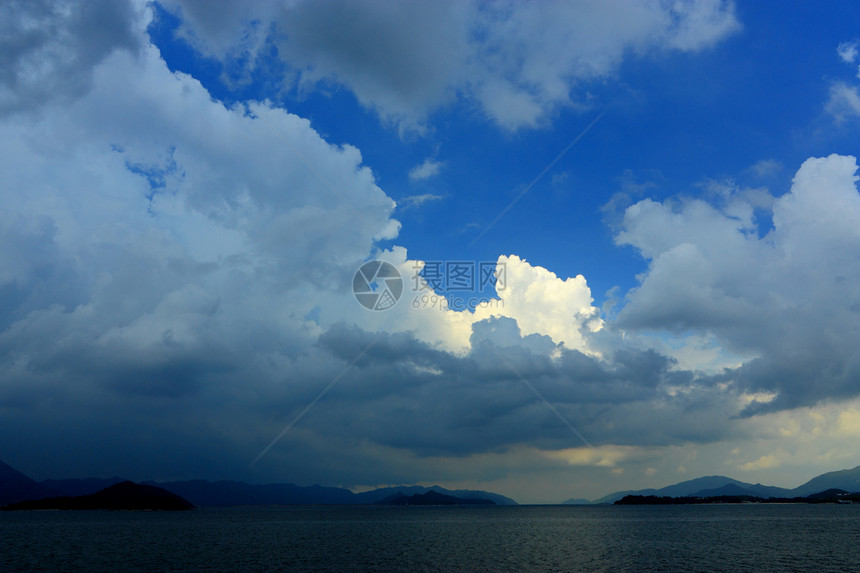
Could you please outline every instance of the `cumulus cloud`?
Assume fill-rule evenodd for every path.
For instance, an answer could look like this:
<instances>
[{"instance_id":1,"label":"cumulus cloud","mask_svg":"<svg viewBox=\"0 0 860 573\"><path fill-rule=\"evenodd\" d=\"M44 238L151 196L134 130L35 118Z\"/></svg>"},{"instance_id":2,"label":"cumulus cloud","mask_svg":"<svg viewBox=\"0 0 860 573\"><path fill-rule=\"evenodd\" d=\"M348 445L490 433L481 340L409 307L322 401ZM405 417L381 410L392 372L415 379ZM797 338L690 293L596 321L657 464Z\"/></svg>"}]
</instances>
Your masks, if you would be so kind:
<instances>
[{"instance_id":1,"label":"cumulus cloud","mask_svg":"<svg viewBox=\"0 0 860 573\"><path fill-rule=\"evenodd\" d=\"M505 310L496 315L433 309L421 313L404 303L386 315L362 309L347 292L353 272L370 254L393 261L408 281L419 262L408 260L402 247L374 254L374 242L396 236L400 225L391 217L395 204L377 185L357 148L327 144L304 119L259 102L228 108L213 100L195 79L169 71L154 46L144 44L136 53L118 45L81 72L90 81L88 88L62 100L45 99L36 109L3 117L0 232L5 247L0 254L0 342L2 431L8 435L31 428L15 447L43 451L37 444L57 443L54 471L76 475L76 466L141 477L246 477L252 457L329 383L347 370L349 375L329 395L321 418L310 413L271 460L303 460L307 479L345 479L344 468L324 462L356 447L383 457L391 453L462 456L537 440L567 445L576 439L521 381L519 375L546 379L545 393L565 405L579 399L565 377L580 376L579 391L595 404L610 395L631 399L650 393L666 363L633 353L605 365L578 350L587 348L583 333L598 324L584 278L564 280L511 256ZM361 479L391 479L387 469L356 462ZM502 348L520 374L499 365L494 349ZM99 461L80 454L82 442L99 450ZM628 375L643 364L642 387ZM549 328L552 314L566 316L558 328ZM138 30L146 26L146 12L136 12ZM66 22L67 34L87 33ZM560 342L566 361L556 365Z\"/></svg>"},{"instance_id":2,"label":"cumulus cloud","mask_svg":"<svg viewBox=\"0 0 860 573\"><path fill-rule=\"evenodd\" d=\"M790 192L774 200L772 211L773 229L758 229L751 204L743 217L729 210L697 200L656 202L645 199L628 208L617 241L637 248L650 262L639 286L628 294L626 306L619 312L616 327L637 331L661 330L679 337L690 331L712 333L730 352L753 353L757 356L735 369L726 370L722 380L749 390L773 392L778 396L768 403L752 402L749 411L810 405L818 401L857 394L858 362L850 342L858 326L858 302L854 287L859 279L856 253L860 247L860 202L856 185L856 159L834 155L806 160L795 176Z\"/></svg>"},{"instance_id":3,"label":"cumulus cloud","mask_svg":"<svg viewBox=\"0 0 860 573\"><path fill-rule=\"evenodd\" d=\"M25 114L7 114L2 120L0 184L0 237L4 246L0 259L0 359L3 380L0 405L8 422L28 425L47 444L51 430L61 433L90 417L73 436L83 444L89 432L116 432L131 440L122 421L150 436L152 449L172 432L194 443L193 431L160 417L182 407L204 427L207 414L189 407L194 399L216 407L229 395L247 406L258 393L284 387L284 379L313 379L311 365L293 362L312 346L320 326L305 317L328 297L342 301L354 270L372 252L374 241L396 236L400 224L390 217L396 204L376 185L357 148L327 144L303 119L259 102L227 109L213 100L195 79L169 71L153 45L132 52L121 42L106 44L90 60L62 50L82 44L93 29L80 24L88 10L72 5L47 13L57 19L59 45L44 50L65 54L62 61L46 60L46 68L62 78L61 69L86 79L87 90L68 89L68 97L43 98ZM24 422L64 403L70 408L37 431L40 422ZM29 68L34 50L22 50L6 70ZM30 83L17 81L12 102L32 99ZM105 463L118 460L127 445L107 450ZM133 12L137 31L146 27L146 12ZM324 183L308 165L327 175ZM118 5L100 16L123 12ZM280 138L302 153L299 158Z\"/></svg>"},{"instance_id":4,"label":"cumulus cloud","mask_svg":"<svg viewBox=\"0 0 860 573\"><path fill-rule=\"evenodd\" d=\"M91 88L93 67L118 48L136 54L143 42L142 34L134 25L137 16L132 3L101 0L93 2L77 1L58 3L41 0L12 0L0 6L0 117L9 113L33 110L52 99L70 100L87 92Z\"/></svg>"},{"instance_id":5,"label":"cumulus cloud","mask_svg":"<svg viewBox=\"0 0 860 573\"><path fill-rule=\"evenodd\" d=\"M198 48L225 60L235 60L238 52L253 65L255 49L270 39L291 71L290 80L297 89L307 89L321 82L335 82L350 89L362 103L406 129L422 129L428 114L459 97L475 103L492 121L509 130L538 125L560 106L585 105L585 97L577 91L579 83L612 76L627 53L660 50L696 51L711 46L739 28L732 3L716 0L634 3L613 1L590 4L559 2L535 4L512 2L488 5L475 2L350 3L326 2L298 2L283 6L268 2L250 7L235 2L215 16L196 0L173 0L165 5L185 16L182 31ZM226 21L246 23L244 27L227 26Z\"/></svg>"},{"instance_id":6,"label":"cumulus cloud","mask_svg":"<svg viewBox=\"0 0 860 573\"><path fill-rule=\"evenodd\" d=\"M810 159L799 168L790 191L780 196L721 180L705 183L706 200L642 200L650 185L629 180L616 242L637 248L649 264L615 320L601 316L584 275L565 278L513 254L499 256L497 291L487 303L468 310L414 305L417 296L433 294L417 273L423 265L398 245L378 251L380 241L397 239L394 201L380 188L357 148L328 143L306 120L262 101L224 107L193 78L168 70L157 49L145 40L148 10L116 3L97 14L74 2L61 9L30 3L16 7L38 24L39 35L14 18L3 35L0 171L0 434L20 436L8 449L50 452L56 477L101 472L148 478L227 477L287 480L355 485L426 478L483 479L525 488L534 467L551 474L575 467L593 477L676 475L678 466L697 472L696 447L718 450L722 439L756 434L765 440L726 456L727 464L754 472L795 464L776 442L817 428L837 441L856 438L857 404L826 422L821 405L833 398L857 395L859 365L852 348L860 303L857 295L860 210L853 157ZM226 60L253 60L266 43L277 43L299 89L338 81L386 118L414 125L453 98L466 98L499 124L511 129L537 124L559 105L575 105L577 83L611 76L627 53L706 48L738 27L731 5L723 2L554 4L541 8L528 4L226 3L218 12L191 1L167 5L184 16L181 32L196 47ZM406 283L402 300L388 312L369 312L348 292L355 270L370 257L394 263ZM329 386L327 393L252 470L249 462ZM83 40L110 19L112 31L90 44ZM429 159L414 173L429 177L440 165ZM439 198L427 193L403 201L416 205Z\"/></svg>"}]
</instances>

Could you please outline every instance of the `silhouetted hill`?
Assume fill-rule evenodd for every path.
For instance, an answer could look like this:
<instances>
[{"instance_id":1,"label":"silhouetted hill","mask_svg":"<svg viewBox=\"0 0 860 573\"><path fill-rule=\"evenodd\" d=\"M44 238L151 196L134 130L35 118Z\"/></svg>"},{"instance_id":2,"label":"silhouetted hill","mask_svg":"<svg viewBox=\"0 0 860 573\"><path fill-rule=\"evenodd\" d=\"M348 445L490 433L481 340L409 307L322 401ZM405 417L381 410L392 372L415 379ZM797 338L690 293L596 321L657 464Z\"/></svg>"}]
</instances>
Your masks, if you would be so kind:
<instances>
[{"instance_id":1,"label":"silhouetted hill","mask_svg":"<svg viewBox=\"0 0 860 573\"><path fill-rule=\"evenodd\" d=\"M425 493L411 495L409 496L399 493L379 501L375 504L382 505L445 505L489 505L496 506L494 502L488 499L470 499L446 495L432 490Z\"/></svg>"},{"instance_id":2,"label":"silhouetted hill","mask_svg":"<svg viewBox=\"0 0 860 573\"><path fill-rule=\"evenodd\" d=\"M695 493L690 497L705 497L728 496L736 496L753 495L745 488L734 483L730 483L718 488L701 490Z\"/></svg>"},{"instance_id":3,"label":"silhouetted hill","mask_svg":"<svg viewBox=\"0 0 860 573\"><path fill-rule=\"evenodd\" d=\"M675 484L658 489L629 490L616 492L603 497L593 503L612 503L628 495L645 496L651 495L665 497L678 497L691 496L702 490L716 489L731 484L737 485L741 487L751 487L752 485L724 476L704 476Z\"/></svg>"},{"instance_id":4,"label":"silhouetted hill","mask_svg":"<svg viewBox=\"0 0 860 573\"><path fill-rule=\"evenodd\" d=\"M775 486L767 486L757 483L746 488L752 495L763 497L790 497L796 495L794 490Z\"/></svg>"},{"instance_id":5,"label":"silhouetted hill","mask_svg":"<svg viewBox=\"0 0 860 573\"><path fill-rule=\"evenodd\" d=\"M765 486L758 484L743 486L734 483L730 483L718 488L701 490L692 494L692 497L736 496L750 496L763 498L790 497L794 496L792 490L770 486Z\"/></svg>"},{"instance_id":6,"label":"silhouetted hill","mask_svg":"<svg viewBox=\"0 0 860 573\"><path fill-rule=\"evenodd\" d=\"M56 497L20 502L8 505L4 510L160 510L191 510L194 506L186 500L161 488L125 481L111 486L93 494L73 497Z\"/></svg>"},{"instance_id":7,"label":"silhouetted hill","mask_svg":"<svg viewBox=\"0 0 860 573\"><path fill-rule=\"evenodd\" d=\"M562 502L562 505L589 505L593 503L592 501L586 499L578 498L572 498Z\"/></svg>"},{"instance_id":8,"label":"silhouetted hill","mask_svg":"<svg viewBox=\"0 0 860 573\"><path fill-rule=\"evenodd\" d=\"M373 504L398 493L406 495L422 494L431 491L464 499L488 499L499 505L517 505L514 500L498 494L473 490L447 490L438 486L430 488L419 486L389 487L356 494L344 488L313 486L299 486L292 484L276 484L256 485L235 481L224 481L210 482L203 480L168 482L142 482L163 488L187 499L198 506L283 505Z\"/></svg>"},{"instance_id":9,"label":"silhouetted hill","mask_svg":"<svg viewBox=\"0 0 860 573\"><path fill-rule=\"evenodd\" d=\"M849 493L843 490L832 489L807 496L777 497L758 497L745 494L735 495L683 496L679 497L644 495L628 495L613 503L616 505L670 505L713 504L764 503L784 503L807 504L832 503L853 503L860 502L860 493ZM733 491L734 485L730 485L713 491ZM745 491L742 487L737 489Z\"/></svg>"},{"instance_id":10,"label":"silhouetted hill","mask_svg":"<svg viewBox=\"0 0 860 573\"><path fill-rule=\"evenodd\" d=\"M42 498L58 494L53 490L40 484L8 465L0 461L0 506L27 500Z\"/></svg>"},{"instance_id":11,"label":"silhouetted hill","mask_svg":"<svg viewBox=\"0 0 860 573\"><path fill-rule=\"evenodd\" d=\"M812 494L808 496L807 495L808 499L834 499L845 498L846 496L850 496L850 492L840 489L830 489L824 491Z\"/></svg>"},{"instance_id":12,"label":"silhouetted hill","mask_svg":"<svg viewBox=\"0 0 860 573\"><path fill-rule=\"evenodd\" d=\"M398 493L405 495L412 495L426 493L430 491L465 499L488 499L492 501L497 505L519 505L516 501L511 498L498 494L490 492L478 490L451 490L435 485L430 487L418 486L404 486L380 488L373 490L356 494L354 503L365 504L372 504Z\"/></svg>"},{"instance_id":13,"label":"silhouetted hill","mask_svg":"<svg viewBox=\"0 0 860 573\"><path fill-rule=\"evenodd\" d=\"M800 488L790 489L773 486L766 486L759 483L750 484L724 476L705 476L657 489L630 490L615 492L594 501L594 503L612 503L626 496L688 497L741 496L748 496L764 498L801 497L828 488L815 485L811 488L799 492L806 484ZM839 484L846 485L845 481L834 480L834 488ZM844 472L830 472L842 476ZM812 483L820 478L816 478L808 483ZM821 478L832 474L824 474ZM850 472L855 470L846 470Z\"/></svg>"},{"instance_id":14,"label":"silhouetted hill","mask_svg":"<svg viewBox=\"0 0 860 573\"><path fill-rule=\"evenodd\" d=\"M143 483L160 487L183 497L198 506L278 505L355 504L354 498L355 494L347 489L315 485L306 487L289 484L277 484L255 485L237 481L222 481L210 482L203 480L191 480L160 483L148 481Z\"/></svg>"},{"instance_id":15,"label":"silhouetted hill","mask_svg":"<svg viewBox=\"0 0 860 573\"><path fill-rule=\"evenodd\" d=\"M795 495L804 496L830 489L839 489L851 492L856 492L860 491L860 466L854 468L826 473L813 478L804 484L792 490Z\"/></svg>"},{"instance_id":16,"label":"silhouetted hill","mask_svg":"<svg viewBox=\"0 0 860 573\"><path fill-rule=\"evenodd\" d=\"M398 493L406 495L424 494L430 491L463 499L487 499L498 505L518 505L513 499L495 493L476 490L448 490L439 486L426 487L416 486L386 487L357 494L345 488L318 486L300 486L285 483L257 485L236 481L223 481L190 480L159 483L152 481L140 482L144 485L160 488L189 501L196 506L287 505L335 505L372 504ZM102 478L44 480L37 482L4 463L0 461L0 506L16 502L49 498L73 498L91 495L111 486L127 481L120 477Z\"/></svg>"},{"instance_id":17,"label":"silhouetted hill","mask_svg":"<svg viewBox=\"0 0 860 573\"><path fill-rule=\"evenodd\" d=\"M43 480L38 483L54 492L51 496L80 496L92 494L111 486L129 480L119 477L113 477L111 478L64 479L57 480L53 479Z\"/></svg>"}]
</instances>

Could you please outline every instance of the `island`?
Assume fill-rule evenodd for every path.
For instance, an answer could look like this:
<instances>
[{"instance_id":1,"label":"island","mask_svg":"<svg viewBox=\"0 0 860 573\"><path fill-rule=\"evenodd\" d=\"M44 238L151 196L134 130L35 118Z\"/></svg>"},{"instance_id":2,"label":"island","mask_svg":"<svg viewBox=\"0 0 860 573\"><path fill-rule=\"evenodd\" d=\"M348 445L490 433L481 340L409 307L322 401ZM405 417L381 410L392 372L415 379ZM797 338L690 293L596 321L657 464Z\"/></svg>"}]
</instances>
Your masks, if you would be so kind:
<instances>
[{"instance_id":1,"label":"island","mask_svg":"<svg viewBox=\"0 0 860 573\"><path fill-rule=\"evenodd\" d=\"M809 504L832 503L848 504L860 501L860 493L851 493L847 491L834 488L806 496L784 497L763 497L748 495L681 496L677 497L649 495L626 495L622 499L615 501L613 505L676 505L709 504L767 503L802 503Z\"/></svg>"},{"instance_id":2,"label":"island","mask_svg":"<svg viewBox=\"0 0 860 573\"><path fill-rule=\"evenodd\" d=\"M155 486L138 484L130 481L123 481L89 495L69 497L53 497L24 501L8 505L1 509L8 511L17 510L111 510L166 511L186 510L193 509L194 505L183 498L164 489Z\"/></svg>"},{"instance_id":3,"label":"island","mask_svg":"<svg viewBox=\"0 0 860 573\"><path fill-rule=\"evenodd\" d=\"M464 498L447 495L432 490L425 493L410 495L408 496L401 493L396 494L375 503L379 505L414 506L419 505L426 506L430 505L435 506L471 505L490 506L496 506L495 502L489 499L477 498Z\"/></svg>"}]
</instances>

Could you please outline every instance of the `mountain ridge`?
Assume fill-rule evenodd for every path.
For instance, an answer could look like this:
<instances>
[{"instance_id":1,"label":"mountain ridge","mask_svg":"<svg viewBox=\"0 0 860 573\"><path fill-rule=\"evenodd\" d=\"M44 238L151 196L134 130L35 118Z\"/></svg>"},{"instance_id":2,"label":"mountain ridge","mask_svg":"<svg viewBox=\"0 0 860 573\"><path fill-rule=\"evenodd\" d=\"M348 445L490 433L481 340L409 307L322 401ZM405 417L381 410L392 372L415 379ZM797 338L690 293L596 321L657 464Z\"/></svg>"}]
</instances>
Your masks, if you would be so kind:
<instances>
[{"instance_id":1,"label":"mountain ridge","mask_svg":"<svg viewBox=\"0 0 860 573\"><path fill-rule=\"evenodd\" d=\"M181 481L159 482L150 480L138 482L142 485L160 488L187 500L197 507L219 506L276 505L370 505L397 494L408 496L426 494L430 492L467 500L486 499L497 505L517 505L516 501L500 494L478 490L451 490L438 486L390 486L359 493L343 488L316 485L302 486L288 483L254 484L231 480L210 481L198 479ZM7 464L0 462L0 507L19 502L41 500L48 498L73 498L92 495L106 488L127 481L123 477L73 479L51 479L37 482Z\"/></svg>"},{"instance_id":2,"label":"mountain ridge","mask_svg":"<svg viewBox=\"0 0 860 573\"><path fill-rule=\"evenodd\" d=\"M173 511L194 509L193 505L186 500L166 490L154 486L138 484L130 481L121 481L90 495L50 497L40 499L23 501L7 505L1 509L9 511L22 510L151 510Z\"/></svg>"},{"instance_id":3,"label":"mountain ridge","mask_svg":"<svg viewBox=\"0 0 860 573\"><path fill-rule=\"evenodd\" d=\"M713 497L723 495L746 495L765 498L776 497L804 497L827 490L836 489L852 492L860 491L860 465L853 468L828 472L812 478L795 488L783 488L776 486L769 486L758 483L754 484L747 483L725 476L705 476L656 489L650 488L639 490L627 490L615 492L594 500L592 504L610 504L628 495L641 496L676 497ZM569 500L563 503L571 503L575 500Z\"/></svg>"}]
</instances>

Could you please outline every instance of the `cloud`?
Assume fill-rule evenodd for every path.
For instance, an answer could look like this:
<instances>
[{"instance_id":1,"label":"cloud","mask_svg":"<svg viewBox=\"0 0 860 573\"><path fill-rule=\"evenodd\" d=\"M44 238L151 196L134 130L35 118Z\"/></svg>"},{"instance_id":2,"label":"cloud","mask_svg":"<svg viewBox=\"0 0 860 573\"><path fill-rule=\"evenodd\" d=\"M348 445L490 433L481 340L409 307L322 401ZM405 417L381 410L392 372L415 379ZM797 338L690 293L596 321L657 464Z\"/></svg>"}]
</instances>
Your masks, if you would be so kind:
<instances>
[{"instance_id":1,"label":"cloud","mask_svg":"<svg viewBox=\"0 0 860 573\"><path fill-rule=\"evenodd\" d=\"M617 234L617 243L635 246L650 263L637 288L628 293L627 302L613 326L630 331L663 331L676 338L703 332L716 336L724 350L756 356L738 368L725 370L721 380L753 392L774 392L778 396L768 403L754 402L748 412L812 405L822 400L858 395L858 363L850 342L860 320L858 301L854 287L859 279L855 255L860 244L860 201L856 185L856 161L853 157L833 156L807 159L795 175L791 191L775 200L772 209L773 229L758 229L751 205L745 212L741 207L745 200L734 197L720 208L699 200L655 202L646 198L626 209L622 230Z\"/></svg>"},{"instance_id":2,"label":"cloud","mask_svg":"<svg viewBox=\"0 0 860 573\"><path fill-rule=\"evenodd\" d=\"M557 343L564 343L569 348L588 352L587 334L599 330L602 326L599 310L591 304L593 300L585 279L582 275L562 280L553 273L544 268L531 265L515 255L499 257L498 266L504 269L505 277L503 288L497 287L497 295L503 302L503 306L497 309L490 307L477 312L478 316L505 316L514 318L524 334L541 334L549 336Z\"/></svg>"},{"instance_id":3,"label":"cloud","mask_svg":"<svg viewBox=\"0 0 860 573\"><path fill-rule=\"evenodd\" d=\"M775 454L767 454L769 455L762 456L756 460L742 464L737 468L743 471L753 471L757 470L775 468L780 466L781 462Z\"/></svg>"},{"instance_id":4,"label":"cloud","mask_svg":"<svg viewBox=\"0 0 860 573\"><path fill-rule=\"evenodd\" d=\"M33 111L50 100L69 101L86 93L92 85L91 73L94 66L118 48L136 54L143 43L142 34L133 26L137 17L132 3L101 0L91 2L73 1L62 4L46 1L13 0L0 6L0 19L2 30L0 37L0 117L15 112Z\"/></svg>"},{"instance_id":5,"label":"cloud","mask_svg":"<svg viewBox=\"0 0 860 573\"><path fill-rule=\"evenodd\" d=\"M853 64L857 58L858 52L858 41L855 41L849 42L843 42L838 45L837 49L837 53L842 61L848 64Z\"/></svg>"},{"instance_id":6,"label":"cloud","mask_svg":"<svg viewBox=\"0 0 860 573\"><path fill-rule=\"evenodd\" d=\"M345 289L358 265L370 255L377 240L396 237L400 224L391 217L396 204L377 186L358 149L326 143L305 120L262 102L228 108L213 100L195 79L169 71L153 45L131 50L122 42L102 44L91 26L125 9L118 4L91 20L85 8L46 11L59 45L46 36L35 50L21 50L6 70L24 69L35 55L47 51L46 68L61 77L78 75L75 86L58 86L67 92L41 96L26 112L2 116L0 171L0 238L4 244L0 260L0 406L7 421L3 431L30 427L25 444L62 442L69 453L58 465L69 464L82 443L91 443L104 454L103 465L145 476L149 460L171 458L180 474L194 466L225 469L212 448L223 447L232 463L249 455L260 435L247 442L260 396L291 392L302 400L306 390L301 381L317 381L315 365L300 358L313 350L321 326L305 317L329 299L357 306ZM18 80L7 102L30 102L35 84ZM185 462L157 452L168 441L194 459ZM83 44L99 47L93 54L50 56ZM228 417L233 412L237 423L219 430L208 416ZM136 34L147 25L147 13L131 11ZM302 153L301 159L283 143L281 137ZM325 174L328 186L307 165ZM140 460L128 452L140 446Z\"/></svg>"},{"instance_id":7,"label":"cloud","mask_svg":"<svg viewBox=\"0 0 860 573\"><path fill-rule=\"evenodd\" d=\"M444 163L428 158L420 165L415 167L409 171L409 178L412 180L424 180L436 176L444 165Z\"/></svg>"},{"instance_id":8,"label":"cloud","mask_svg":"<svg viewBox=\"0 0 860 573\"><path fill-rule=\"evenodd\" d=\"M426 203L433 201L443 200L445 196L429 193L426 194L416 195L405 197L399 200L398 206L399 206L403 209L407 209L420 207Z\"/></svg>"},{"instance_id":9,"label":"cloud","mask_svg":"<svg viewBox=\"0 0 860 573\"><path fill-rule=\"evenodd\" d=\"M255 52L269 40L291 71L288 77L292 89L307 90L323 82L345 86L365 105L406 130L423 130L429 114L459 99L474 104L494 122L508 130L540 125L560 106L585 106L586 99L579 89L580 84L613 76L627 54L664 50L696 51L712 46L740 28L732 3L715 0L640 3L604 2L585 5L560 2L533 4L512 2L490 5L473 2L417 2L398 4L376 1L343 4L339 2L298 2L282 7L266 1L252 6L229 2L218 15L209 15L198 0L174 0L165 5L184 16L181 32L197 49L229 62L244 60L253 68Z\"/></svg>"},{"instance_id":10,"label":"cloud","mask_svg":"<svg viewBox=\"0 0 860 573\"><path fill-rule=\"evenodd\" d=\"M772 159L762 159L748 168L748 171L758 178L767 178L777 173L782 169L782 165L779 161Z\"/></svg>"},{"instance_id":11,"label":"cloud","mask_svg":"<svg viewBox=\"0 0 860 573\"><path fill-rule=\"evenodd\" d=\"M481 479L527 490L539 471L568 477L572 465L601 484L627 476L673 475L677 466L700 472L697 450L727 461L725 441L761 436L732 456L733 464L766 470L768 456L777 455L782 468L799 466L779 441L825 434L834 450L814 455L837 461L856 432L857 401L828 418L828 401L858 395L859 364L852 346L858 326L857 262L860 222L854 158L837 156L807 160L781 197L726 181L708 181L704 200L641 198L653 185L622 178L627 196L618 200L617 243L635 247L649 263L615 320L600 315L585 277L557 275L510 252L495 261L502 279L488 303L466 310L414 305L430 292L417 274L423 264L397 245L380 251L380 241L397 242L395 206L355 147L330 144L306 120L264 101L224 107L191 76L171 72L144 34L152 8L114 4L97 13L74 3L65 11L30 3L15 7L53 35L31 35L17 15L3 57L4 110L0 123L0 330L0 434L18 436L2 455L45 452L54 476L99 474L161 479L194 477L281 480L346 484ZM466 101L506 129L540 124L557 106L580 105L577 86L611 76L630 54L706 48L738 28L731 4L716 2L575 5L461 4L226 3L216 12L204 3L181 2L182 32L195 47L229 61L253 60L268 42L280 42L296 90L343 84L386 119L415 127L451 101ZM396 265L407 285L400 303L384 313L358 306L348 288L356 269L371 257ZM249 462L328 387L328 391L253 469ZM430 192L401 201L415 206L440 198ZM428 175L441 164L428 159L416 173Z\"/></svg>"},{"instance_id":12,"label":"cloud","mask_svg":"<svg viewBox=\"0 0 860 573\"><path fill-rule=\"evenodd\" d=\"M828 101L826 103L825 110L833 116L837 122L841 122L852 116L860 116L860 93L856 86L851 86L843 82L836 82L830 88Z\"/></svg>"}]
</instances>

